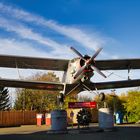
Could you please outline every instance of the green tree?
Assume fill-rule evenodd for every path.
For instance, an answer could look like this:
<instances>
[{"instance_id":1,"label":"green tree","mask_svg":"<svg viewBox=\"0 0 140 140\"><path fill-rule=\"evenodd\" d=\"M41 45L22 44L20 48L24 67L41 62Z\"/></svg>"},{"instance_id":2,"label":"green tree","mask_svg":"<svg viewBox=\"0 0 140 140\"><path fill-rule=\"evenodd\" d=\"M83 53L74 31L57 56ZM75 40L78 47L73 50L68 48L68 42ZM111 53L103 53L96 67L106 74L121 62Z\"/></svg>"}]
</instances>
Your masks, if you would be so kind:
<instances>
[{"instance_id":1,"label":"green tree","mask_svg":"<svg viewBox=\"0 0 140 140\"><path fill-rule=\"evenodd\" d=\"M64 103L63 109L68 109L68 103L71 102L77 102L77 98L74 97L76 96L66 96L64 102Z\"/></svg>"},{"instance_id":2,"label":"green tree","mask_svg":"<svg viewBox=\"0 0 140 140\"><path fill-rule=\"evenodd\" d=\"M49 111L56 108L56 100L57 96L59 93L59 91L55 91L41 90L24 89L19 89L16 91L17 97L15 103L14 109L15 108L17 110L35 110L39 112ZM27 79L30 79L38 81L44 81L55 82L59 82L59 79L54 73L50 72L48 73L38 73L33 76Z\"/></svg>"},{"instance_id":3,"label":"green tree","mask_svg":"<svg viewBox=\"0 0 140 140\"><path fill-rule=\"evenodd\" d=\"M108 107L109 107L115 112L119 111L124 112L125 110L124 111L124 106L122 101L119 96L115 95L112 96L112 94L108 94L106 98L106 100Z\"/></svg>"},{"instance_id":4,"label":"green tree","mask_svg":"<svg viewBox=\"0 0 140 140\"><path fill-rule=\"evenodd\" d=\"M9 96L8 92L9 92L7 88L1 87L0 88L0 110L3 110L1 111L5 110L9 110L11 105L10 104Z\"/></svg>"},{"instance_id":5,"label":"green tree","mask_svg":"<svg viewBox=\"0 0 140 140\"><path fill-rule=\"evenodd\" d=\"M140 91L133 91L135 90L131 91L133 90L129 91L127 95L126 96L126 102L124 104L125 109L126 109L129 121L134 122L136 122L140 120Z\"/></svg>"},{"instance_id":6,"label":"green tree","mask_svg":"<svg viewBox=\"0 0 140 140\"><path fill-rule=\"evenodd\" d=\"M109 93L110 94L106 94L105 97L105 101L103 102L102 100L101 102L97 94L96 98L95 96L95 100L98 104L98 106L99 108L104 107L104 103L106 103L107 108L108 107L114 112L120 111L124 113L125 112L124 103L125 101L121 98L119 98L121 97L117 95L113 95Z\"/></svg>"}]
</instances>

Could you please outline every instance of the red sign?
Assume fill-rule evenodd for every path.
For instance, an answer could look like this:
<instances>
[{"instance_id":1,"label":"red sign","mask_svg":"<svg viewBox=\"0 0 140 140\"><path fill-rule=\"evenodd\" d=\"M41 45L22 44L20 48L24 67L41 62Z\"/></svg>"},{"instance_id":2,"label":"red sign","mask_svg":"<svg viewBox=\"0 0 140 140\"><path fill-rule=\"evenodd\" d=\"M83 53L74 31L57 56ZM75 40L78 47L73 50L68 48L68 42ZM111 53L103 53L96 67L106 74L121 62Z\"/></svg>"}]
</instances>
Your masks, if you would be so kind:
<instances>
[{"instance_id":1,"label":"red sign","mask_svg":"<svg viewBox=\"0 0 140 140\"><path fill-rule=\"evenodd\" d=\"M69 102L68 105L69 108L96 108L97 103L95 102Z\"/></svg>"}]
</instances>

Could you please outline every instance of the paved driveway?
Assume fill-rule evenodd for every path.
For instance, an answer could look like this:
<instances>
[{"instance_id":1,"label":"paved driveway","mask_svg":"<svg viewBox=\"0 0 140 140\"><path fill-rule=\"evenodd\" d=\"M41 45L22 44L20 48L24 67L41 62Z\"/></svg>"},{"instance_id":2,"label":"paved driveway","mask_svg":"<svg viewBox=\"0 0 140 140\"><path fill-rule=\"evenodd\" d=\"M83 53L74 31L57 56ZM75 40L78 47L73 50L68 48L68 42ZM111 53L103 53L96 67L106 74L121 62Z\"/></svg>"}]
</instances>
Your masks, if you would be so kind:
<instances>
[{"instance_id":1,"label":"paved driveway","mask_svg":"<svg viewBox=\"0 0 140 140\"><path fill-rule=\"evenodd\" d=\"M87 132L84 132L78 133L78 131L69 129L68 134L48 134L47 131L48 128L45 127L47 126L36 127L38 126L25 126L14 128L0 128L0 139L8 140L12 139L27 140L140 140L140 126L138 125L122 125L120 126L115 126L115 131L106 131L104 132L100 131L96 131L99 128L96 126L91 126L92 130L96 130L91 132L85 131Z\"/></svg>"}]
</instances>

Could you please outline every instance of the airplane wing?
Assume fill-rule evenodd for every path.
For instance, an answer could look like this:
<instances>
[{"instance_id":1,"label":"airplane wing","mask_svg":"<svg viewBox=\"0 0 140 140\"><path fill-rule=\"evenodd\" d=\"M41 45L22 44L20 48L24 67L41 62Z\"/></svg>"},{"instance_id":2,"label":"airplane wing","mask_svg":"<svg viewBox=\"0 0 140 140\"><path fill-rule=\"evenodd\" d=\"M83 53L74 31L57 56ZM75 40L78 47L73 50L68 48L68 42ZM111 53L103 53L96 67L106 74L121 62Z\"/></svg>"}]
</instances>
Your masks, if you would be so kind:
<instances>
[{"instance_id":1,"label":"airplane wing","mask_svg":"<svg viewBox=\"0 0 140 140\"><path fill-rule=\"evenodd\" d=\"M64 85L60 83L51 82L39 81L30 81L24 80L8 79L0 79L0 87L7 87L22 88L34 89L47 90L54 90L58 91L56 90L60 91L64 89Z\"/></svg>"},{"instance_id":2,"label":"airplane wing","mask_svg":"<svg viewBox=\"0 0 140 140\"><path fill-rule=\"evenodd\" d=\"M5 87L22 88L34 89L43 90L49 90L62 91L64 88L64 84L60 83L51 82L39 81L28 81L24 80L8 79L0 79L0 87ZM91 83L93 82L87 83L85 83L83 84L91 90L95 90L96 89L100 90L105 89L111 89L131 87L136 87L140 86L140 79L134 79L136 80L131 80L115 81L107 82ZM68 92L78 85L79 84L66 84L66 96ZM85 87L81 85L77 87L82 88Z\"/></svg>"},{"instance_id":3,"label":"airplane wing","mask_svg":"<svg viewBox=\"0 0 140 140\"><path fill-rule=\"evenodd\" d=\"M136 79L134 80L130 80L116 81L106 82L92 83L85 84L86 86L92 90L95 90L96 87L98 90L105 89L110 89L123 88L132 87L136 87L140 86L140 79Z\"/></svg>"},{"instance_id":4,"label":"airplane wing","mask_svg":"<svg viewBox=\"0 0 140 140\"><path fill-rule=\"evenodd\" d=\"M45 58L29 57L18 56L6 55L0 55L0 67L16 68L31 69L42 69L49 70L66 71L67 69L69 60L57 59Z\"/></svg>"},{"instance_id":5,"label":"airplane wing","mask_svg":"<svg viewBox=\"0 0 140 140\"><path fill-rule=\"evenodd\" d=\"M140 69L140 59L113 59L111 60L96 60L96 67L97 67L101 70L118 70L133 69Z\"/></svg>"},{"instance_id":6,"label":"airplane wing","mask_svg":"<svg viewBox=\"0 0 140 140\"><path fill-rule=\"evenodd\" d=\"M4 55L0 55L0 67L16 68L31 69L40 69L51 70L66 71L68 66L69 60L61 59L44 58L30 57L22 56ZM113 59L111 60L96 60L96 67L97 67L101 70L116 70L133 69L140 69L140 59Z\"/></svg>"}]
</instances>

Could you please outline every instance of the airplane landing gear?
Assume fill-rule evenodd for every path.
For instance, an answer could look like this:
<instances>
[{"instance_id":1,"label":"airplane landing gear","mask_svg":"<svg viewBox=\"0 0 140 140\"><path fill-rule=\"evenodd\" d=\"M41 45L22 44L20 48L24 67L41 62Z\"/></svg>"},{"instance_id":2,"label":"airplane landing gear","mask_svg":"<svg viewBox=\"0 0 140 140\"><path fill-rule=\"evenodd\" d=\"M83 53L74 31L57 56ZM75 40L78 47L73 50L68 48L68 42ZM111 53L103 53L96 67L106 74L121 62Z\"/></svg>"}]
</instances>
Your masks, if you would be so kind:
<instances>
[{"instance_id":1,"label":"airplane landing gear","mask_svg":"<svg viewBox=\"0 0 140 140\"><path fill-rule=\"evenodd\" d=\"M64 95L65 94L61 93L57 96L57 105L61 107L63 106L64 102Z\"/></svg>"},{"instance_id":2,"label":"airplane landing gear","mask_svg":"<svg viewBox=\"0 0 140 140\"><path fill-rule=\"evenodd\" d=\"M95 87L96 92L95 92L99 97L100 101L104 101L105 99L105 94L103 92L99 93L97 88ZM84 84L81 85L86 89L86 90L91 91L90 88L89 88Z\"/></svg>"},{"instance_id":3,"label":"airplane landing gear","mask_svg":"<svg viewBox=\"0 0 140 140\"><path fill-rule=\"evenodd\" d=\"M99 95L99 97L100 101L104 101L105 99L105 95L102 91Z\"/></svg>"}]
</instances>

